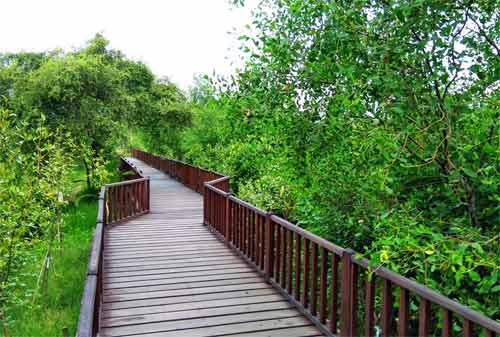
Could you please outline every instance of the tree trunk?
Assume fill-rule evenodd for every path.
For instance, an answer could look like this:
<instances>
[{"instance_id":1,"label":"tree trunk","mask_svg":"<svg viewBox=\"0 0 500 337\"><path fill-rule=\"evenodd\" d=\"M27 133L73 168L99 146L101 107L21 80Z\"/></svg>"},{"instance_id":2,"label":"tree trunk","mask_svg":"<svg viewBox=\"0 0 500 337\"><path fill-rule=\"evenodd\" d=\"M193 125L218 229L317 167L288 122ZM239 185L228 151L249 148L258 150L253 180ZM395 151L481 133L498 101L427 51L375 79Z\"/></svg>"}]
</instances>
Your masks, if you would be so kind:
<instances>
[{"instance_id":1,"label":"tree trunk","mask_svg":"<svg viewBox=\"0 0 500 337\"><path fill-rule=\"evenodd\" d=\"M86 176L87 188L89 191L91 188L90 171L90 169L86 160L84 158L83 162L85 167L86 172Z\"/></svg>"}]
</instances>

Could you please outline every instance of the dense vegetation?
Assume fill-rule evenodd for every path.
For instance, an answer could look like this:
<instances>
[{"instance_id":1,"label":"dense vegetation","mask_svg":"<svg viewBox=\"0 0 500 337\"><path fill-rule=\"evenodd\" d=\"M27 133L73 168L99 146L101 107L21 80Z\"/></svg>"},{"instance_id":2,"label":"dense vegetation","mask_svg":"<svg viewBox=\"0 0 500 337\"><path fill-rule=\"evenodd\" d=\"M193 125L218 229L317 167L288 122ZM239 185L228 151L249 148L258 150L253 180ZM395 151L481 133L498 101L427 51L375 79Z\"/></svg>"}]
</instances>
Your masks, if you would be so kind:
<instances>
[{"instance_id":1,"label":"dense vegetation","mask_svg":"<svg viewBox=\"0 0 500 337\"><path fill-rule=\"evenodd\" d=\"M95 194L103 182L118 179L116 168L117 152L129 147L128 139L137 139L133 130L142 130L139 141L152 146L174 148L172 141L160 145L159 140L168 140L164 133L172 134L188 122L190 114L185 111L185 100L179 90L166 80L156 79L145 65L125 58L121 53L107 47L108 41L98 35L83 48L72 52L52 51L45 53L0 54L0 329L5 336L49 336L60 335L64 326L69 326L72 334L76 324L87 259L89 241L95 222Z\"/></svg>"},{"instance_id":2,"label":"dense vegetation","mask_svg":"<svg viewBox=\"0 0 500 337\"><path fill-rule=\"evenodd\" d=\"M187 96L166 79L157 79L145 65L109 48L105 39L99 34L83 48L70 52L0 54L0 318L4 335L56 335L64 325L74 329L85 267L88 241L94 224L96 191L102 182L118 179L113 158L132 146L184 160L232 175L233 191L246 200L273 211L342 246L354 248L371 259L500 320L500 11L495 0L468 1L328 1L264 0L255 12L251 33L240 38L245 65L230 78L202 76Z\"/></svg>"},{"instance_id":3,"label":"dense vegetation","mask_svg":"<svg viewBox=\"0 0 500 337\"><path fill-rule=\"evenodd\" d=\"M271 209L342 246L350 247L395 270L500 320L500 130L500 9L497 1L323 1L273 0L263 2L254 15L253 33L240 38L247 63L233 78L209 78L194 94L201 106L193 116L193 126L185 131L181 146L185 160L216 169L233 176L238 195L262 207Z\"/></svg>"}]
</instances>

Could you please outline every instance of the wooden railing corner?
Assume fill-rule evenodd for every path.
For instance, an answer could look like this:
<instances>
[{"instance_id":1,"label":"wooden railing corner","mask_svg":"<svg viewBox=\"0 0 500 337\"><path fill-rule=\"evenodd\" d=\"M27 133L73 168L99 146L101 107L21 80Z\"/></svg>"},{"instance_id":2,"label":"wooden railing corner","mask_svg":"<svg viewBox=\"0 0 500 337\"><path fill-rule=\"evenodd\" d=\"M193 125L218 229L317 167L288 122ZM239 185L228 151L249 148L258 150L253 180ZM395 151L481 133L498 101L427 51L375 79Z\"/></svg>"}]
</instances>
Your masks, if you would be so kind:
<instances>
[{"instance_id":1,"label":"wooden railing corner","mask_svg":"<svg viewBox=\"0 0 500 337\"><path fill-rule=\"evenodd\" d=\"M103 258L105 246L104 243L104 234L106 230L106 226L115 224L149 212L150 208L150 181L149 177L143 177L142 171L137 169L133 164L125 158L121 158L120 162L123 169L128 169L135 173L134 179L111 184L106 184L101 187L98 199L98 208L96 222L96 226L93 234L90 253L83 294L81 302L79 318L76 335L78 337L94 337L98 334L100 322L103 286Z\"/></svg>"}]
</instances>

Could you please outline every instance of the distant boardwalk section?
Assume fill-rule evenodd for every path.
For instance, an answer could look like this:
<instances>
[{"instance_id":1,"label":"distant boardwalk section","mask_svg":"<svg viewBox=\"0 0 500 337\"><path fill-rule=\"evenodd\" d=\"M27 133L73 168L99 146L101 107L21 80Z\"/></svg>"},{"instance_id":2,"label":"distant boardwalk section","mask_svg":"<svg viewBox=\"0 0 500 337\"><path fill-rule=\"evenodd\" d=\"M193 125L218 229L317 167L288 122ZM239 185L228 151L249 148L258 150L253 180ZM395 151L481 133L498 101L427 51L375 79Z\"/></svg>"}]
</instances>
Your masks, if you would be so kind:
<instances>
[{"instance_id":1,"label":"distant boardwalk section","mask_svg":"<svg viewBox=\"0 0 500 337\"><path fill-rule=\"evenodd\" d=\"M150 176L150 213L108 228L105 237L102 317L100 325L100 336L180 336L193 337L229 335L248 336L322 336L321 332L305 318L276 290L238 255L218 239L203 223L203 197L157 170L134 158L127 159L146 176Z\"/></svg>"},{"instance_id":2,"label":"distant boardwalk section","mask_svg":"<svg viewBox=\"0 0 500 337\"><path fill-rule=\"evenodd\" d=\"M230 177L182 162L161 157L138 150L132 150L133 158L121 158L121 168L130 172L128 180L103 186L99 198L99 208L81 305L77 337L114 336L173 336L198 337L221 336L304 336L350 337L355 336L431 336L495 337L500 335L500 323L441 294L382 266L375 265L352 250L338 246L268 211L263 210L229 193Z\"/></svg>"}]
</instances>

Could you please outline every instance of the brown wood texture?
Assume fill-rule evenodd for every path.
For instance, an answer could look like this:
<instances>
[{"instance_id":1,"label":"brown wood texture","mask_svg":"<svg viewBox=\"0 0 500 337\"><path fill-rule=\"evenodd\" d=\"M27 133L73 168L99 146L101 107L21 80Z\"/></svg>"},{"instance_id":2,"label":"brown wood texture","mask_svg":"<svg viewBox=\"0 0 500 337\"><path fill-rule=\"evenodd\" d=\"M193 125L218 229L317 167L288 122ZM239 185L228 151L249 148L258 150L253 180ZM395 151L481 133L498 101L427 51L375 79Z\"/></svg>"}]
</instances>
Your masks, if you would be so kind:
<instances>
[{"instance_id":1,"label":"brown wood texture","mask_svg":"<svg viewBox=\"0 0 500 337\"><path fill-rule=\"evenodd\" d=\"M162 336L215 336L228 334L242 336L319 336L323 334L260 275L212 233L202 222L209 220L218 232L227 234L227 229L219 225L230 219L239 225L230 229L243 252L254 261L263 260L264 251L259 252L254 238L264 236L264 217L245 208L235 206L231 201L216 194L206 196L205 202L215 202L218 208L204 214L202 196L157 170L136 159L128 158L144 175L150 176L151 208L150 213L107 228L104 239L104 258L103 298L100 336L117 336L158 334ZM289 255L284 255L285 248L292 243L284 235L274 243L278 249L275 266L290 261ZM189 172L183 177L196 189L196 183ZM120 211L126 215L132 212L120 206ZM276 274L285 274L287 270L277 268ZM227 204L233 207L231 212L226 212Z\"/></svg>"},{"instance_id":2,"label":"brown wood texture","mask_svg":"<svg viewBox=\"0 0 500 337\"><path fill-rule=\"evenodd\" d=\"M174 268L187 277L190 283L198 270L208 276L211 269L218 272L238 261L242 264L247 263L325 334L331 336L338 333L338 322L341 336L356 336L361 325L366 336L374 335L375 325L381 326L383 336L393 335L396 329L399 336L408 335L410 322L410 296L418 296L422 300L418 317L419 335L429 334L432 313L429 307L436 305L443 310L441 335L446 336L451 335L451 316L455 316L463 322L462 332L465 336L475 334L474 328L483 327L486 336L500 334L500 324L481 314L382 266L373 265L350 249L340 247L278 216L274 215L229 194L229 177L181 162L160 157L138 150L133 150L134 156L167 173L192 190L204 194L198 203L204 207L199 216L237 255L222 251L210 243L212 238L193 224L190 214L196 206L184 207L183 194L164 197L160 202L173 204L165 218L172 222L167 232L158 231L156 223L137 223L134 240L116 237L117 243L110 246L123 245L129 257L147 247L152 256L142 254L134 261L121 261L112 268L113 275L127 275L141 279L140 272L155 275L169 274L167 270ZM132 194L130 188L114 189L109 200L116 205L104 218L123 217L129 213L125 204ZM228 284L224 284L216 277L208 279L198 279L192 282L206 282L216 288L241 286L236 277L225 279ZM371 270L372 276L382 282L381 297L381 308L375 307L375 299L378 287L375 282L364 279L367 270ZM206 250L199 254L195 252L185 253L177 249L188 246ZM170 285L159 285L158 291L174 291ZM246 275L247 280L260 284L260 279ZM168 242L169 254L159 253L166 250L164 242ZM394 308L394 300L399 297L399 309ZM139 175L145 175L141 168L136 168ZM362 323L358 319L363 312L365 317ZM270 290L259 288L252 291L266 291ZM205 293L194 296L213 296ZM393 298L398 289L400 296ZM239 334L228 330L226 334ZM274 335L263 331L261 335ZM234 265L233 271L242 267ZM197 268L192 273L188 268ZM145 189L149 191L151 187L147 185Z\"/></svg>"}]
</instances>

